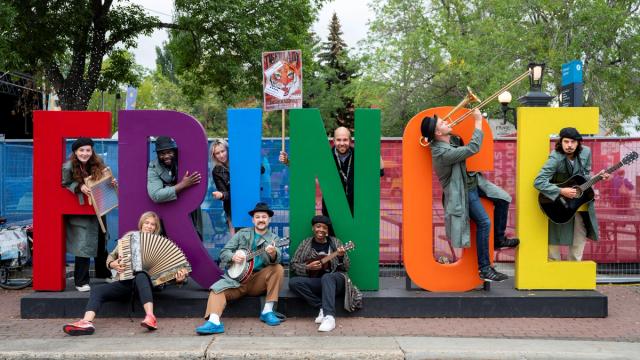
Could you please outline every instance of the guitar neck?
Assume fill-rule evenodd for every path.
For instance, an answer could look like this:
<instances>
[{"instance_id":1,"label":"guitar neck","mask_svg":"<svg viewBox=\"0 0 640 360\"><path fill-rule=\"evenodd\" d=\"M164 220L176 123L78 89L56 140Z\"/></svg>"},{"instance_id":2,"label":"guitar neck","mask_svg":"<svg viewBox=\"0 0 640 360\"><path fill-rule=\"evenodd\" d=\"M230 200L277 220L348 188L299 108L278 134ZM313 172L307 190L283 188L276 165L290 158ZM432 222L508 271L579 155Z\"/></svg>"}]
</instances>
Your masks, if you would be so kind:
<instances>
[{"instance_id":1,"label":"guitar neck","mask_svg":"<svg viewBox=\"0 0 640 360\"><path fill-rule=\"evenodd\" d=\"M588 189L598 182L604 179L601 175L596 175L586 182L584 184L580 185L580 190L584 191ZM618 163L612 166L605 170L606 174L610 174L612 173L623 166L623 162L618 162Z\"/></svg>"},{"instance_id":2,"label":"guitar neck","mask_svg":"<svg viewBox=\"0 0 640 360\"><path fill-rule=\"evenodd\" d=\"M334 252L322 258L320 261L323 264L325 264L329 262L334 258L339 255L337 251L334 251Z\"/></svg>"}]
</instances>

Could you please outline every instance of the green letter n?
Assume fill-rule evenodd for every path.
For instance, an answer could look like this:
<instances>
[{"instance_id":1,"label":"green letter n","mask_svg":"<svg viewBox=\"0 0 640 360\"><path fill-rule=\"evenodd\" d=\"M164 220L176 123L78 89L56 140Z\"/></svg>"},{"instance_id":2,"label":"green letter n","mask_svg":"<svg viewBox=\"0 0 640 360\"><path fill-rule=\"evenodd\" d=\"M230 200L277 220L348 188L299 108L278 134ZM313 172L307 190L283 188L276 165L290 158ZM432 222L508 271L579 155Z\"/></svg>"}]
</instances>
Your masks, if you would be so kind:
<instances>
[{"instance_id":1,"label":"green letter n","mask_svg":"<svg viewBox=\"0 0 640 360\"><path fill-rule=\"evenodd\" d=\"M318 182L337 237L344 243L351 240L355 245L355 249L348 253L352 264L349 272L351 279L363 290L378 290L379 264L380 172L380 110L357 109L355 113L355 137L357 145L354 152L354 206L352 214L345 194L321 117L320 112L316 109L295 109L290 112L290 211L291 241L290 254L294 253L299 243L305 238L312 236L311 220L315 213L316 177Z\"/></svg>"}]
</instances>

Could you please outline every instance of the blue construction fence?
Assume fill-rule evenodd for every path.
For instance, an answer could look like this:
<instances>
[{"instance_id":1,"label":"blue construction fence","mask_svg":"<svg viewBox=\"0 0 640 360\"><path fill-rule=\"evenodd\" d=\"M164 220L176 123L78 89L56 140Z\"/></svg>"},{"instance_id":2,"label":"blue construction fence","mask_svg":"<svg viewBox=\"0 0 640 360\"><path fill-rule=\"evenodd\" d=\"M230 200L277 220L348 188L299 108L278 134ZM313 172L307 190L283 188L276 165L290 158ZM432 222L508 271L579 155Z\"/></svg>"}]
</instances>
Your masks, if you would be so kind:
<instances>
[{"instance_id":1,"label":"blue construction fence","mask_svg":"<svg viewBox=\"0 0 640 360\"><path fill-rule=\"evenodd\" d=\"M7 140L0 143L0 216L7 218L9 224L25 225L32 222L33 194L33 142L29 140ZM281 139L263 139L262 144L262 161L265 171L261 176L261 200L269 204L275 213L271 224L272 230L281 236L289 236L288 215L289 202L288 191L288 168L277 161L281 147ZM221 201L212 197L215 186L211 177L212 164L210 161L208 175L208 188L206 197L201 205L203 211L204 231L204 244L212 257L217 260L220 251L230 236L227 227ZM118 178L118 140L96 140L94 148ZM117 240L118 230L118 210L116 209L107 215L107 226L109 230L108 250L113 249ZM150 160L156 159L156 155L150 146ZM70 154L72 139L67 144L67 154Z\"/></svg>"}]
</instances>

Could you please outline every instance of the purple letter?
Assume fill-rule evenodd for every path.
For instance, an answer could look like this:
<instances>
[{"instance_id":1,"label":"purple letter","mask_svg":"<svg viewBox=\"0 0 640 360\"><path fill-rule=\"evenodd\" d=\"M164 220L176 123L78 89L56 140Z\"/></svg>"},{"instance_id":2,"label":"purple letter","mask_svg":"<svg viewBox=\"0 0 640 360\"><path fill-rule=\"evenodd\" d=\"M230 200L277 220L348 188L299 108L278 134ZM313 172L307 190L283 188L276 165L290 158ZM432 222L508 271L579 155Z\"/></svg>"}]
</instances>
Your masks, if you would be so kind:
<instances>
[{"instance_id":1,"label":"purple letter","mask_svg":"<svg viewBox=\"0 0 640 360\"><path fill-rule=\"evenodd\" d=\"M166 233L184 252L193 269L191 276L201 286L207 288L220 278L222 273L210 256L200 240L188 214L199 207L205 196L208 175L207 166L208 149L206 136L202 125L192 117L183 113L172 111L138 110L138 111L119 111L119 201L119 227L120 235L137 228L137 223L142 212L151 210L156 212L163 221ZM181 192L177 200L164 203L154 203L147 194L147 169L149 160L148 145L149 136L171 136L178 144L178 180L182 179L186 171L192 172L197 171L202 175L203 181Z\"/></svg>"}]
</instances>

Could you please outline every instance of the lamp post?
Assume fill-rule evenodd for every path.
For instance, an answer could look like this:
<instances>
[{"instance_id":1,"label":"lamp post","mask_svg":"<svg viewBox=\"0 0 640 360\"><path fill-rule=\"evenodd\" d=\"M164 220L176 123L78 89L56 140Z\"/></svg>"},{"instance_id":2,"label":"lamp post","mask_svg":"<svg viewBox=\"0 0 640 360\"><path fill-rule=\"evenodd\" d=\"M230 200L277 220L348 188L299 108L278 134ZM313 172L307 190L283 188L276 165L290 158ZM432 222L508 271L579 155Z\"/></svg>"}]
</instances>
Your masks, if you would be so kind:
<instances>
[{"instance_id":1,"label":"lamp post","mask_svg":"<svg viewBox=\"0 0 640 360\"><path fill-rule=\"evenodd\" d=\"M547 107L553 97L542 91L542 81L544 73L545 63L529 63L528 67L531 71L529 76L530 88L528 93L518 99L523 106L538 107Z\"/></svg>"},{"instance_id":2,"label":"lamp post","mask_svg":"<svg viewBox=\"0 0 640 360\"><path fill-rule=\"evenodd\" d=\"M512 96L509 91L505 91L498 96L498 100L501 105L501 109L503 114L503 125L507 123L508 115L510 111L513 116L513 123L515 128L517 129L517 116L516 109L508 106L512 100Z\"/></svg>"}]
</instances>

